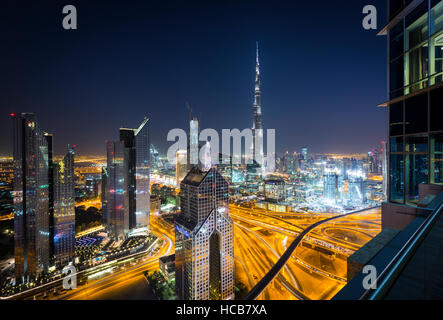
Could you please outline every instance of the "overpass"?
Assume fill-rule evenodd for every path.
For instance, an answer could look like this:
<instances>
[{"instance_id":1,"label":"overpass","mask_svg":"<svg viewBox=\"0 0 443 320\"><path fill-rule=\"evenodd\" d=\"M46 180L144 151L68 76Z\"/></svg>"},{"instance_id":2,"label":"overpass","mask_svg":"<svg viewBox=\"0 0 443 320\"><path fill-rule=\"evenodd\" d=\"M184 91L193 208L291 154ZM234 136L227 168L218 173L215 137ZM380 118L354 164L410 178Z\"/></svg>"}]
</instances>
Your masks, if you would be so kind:
<instances>
[{"instance_id":1,"label":"overpass","mask_svg":"<svg viewBox=\"0 0 443 320\"><path fill-rule=\"evenodd\" d=\"M302 231L293 241L277 262L268 272L251 290L245 297L245 300L255 300L265 289L280 272L294 252L297 247L301 242L306 234L318 226L324 223L340 218L350 215L362 212L379 207L380 206L375 207L367 208L355 211L321 220L311 225ZM300 293L296 296L305 300L310 299L301 293Z\"/></svg>"}]
</instances>

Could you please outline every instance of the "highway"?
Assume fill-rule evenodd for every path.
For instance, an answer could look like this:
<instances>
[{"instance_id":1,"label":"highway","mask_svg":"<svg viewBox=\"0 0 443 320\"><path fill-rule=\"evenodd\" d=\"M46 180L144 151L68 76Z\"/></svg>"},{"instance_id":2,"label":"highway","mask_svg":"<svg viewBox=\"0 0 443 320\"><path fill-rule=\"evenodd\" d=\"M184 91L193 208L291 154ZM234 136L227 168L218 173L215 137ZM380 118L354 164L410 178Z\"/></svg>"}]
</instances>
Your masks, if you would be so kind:
<instances>
[{"instance_id":1,"label":"highway","mask_svg":"<svg viewBox=\"0 0 443 320\"><path fill-rule=\"evenodd\" d=\"M230 215L234 222L235 283L242 283L249 292L255 287L254 294L256 299L329 299L345 285L346 271L346 258L380 231L380 209L374 209L360 213L339 216L328 213L283 213L267 212L261 209L246 208L230 204ZM139 255L130 261L122 263L115 268L96 268L84 276L75 290L62 292L60 284L17 297L21 299L66 299L75 300L92 299L96 300L109 299L153 299L149 294L143 272L158 270L158 258L174 252L174 226L158 215L151 215L151 229L163 242L156 253L151 256Z\"/></svg>"},{"instance_id":2,"label":"highway","mask_svg":"<svg viewBox=\"0 0 443 320\"><path fill-rule=\"evenodd\" d=\"M326 218L315 223L303 230L294 240L280 258L277 263L275 263L269 271L252 289L245 298L247 300L253 300L257 298L265 289L270 283L279 273L281 269L285 266L287 262L290 258L294 251L301 242L304 236L308 234L311 230L324 223L329 222L338 218L341 218L353 214L360 212L350 212L352 213L344 214L339 216Z\"/></svg>"}]
</instances>

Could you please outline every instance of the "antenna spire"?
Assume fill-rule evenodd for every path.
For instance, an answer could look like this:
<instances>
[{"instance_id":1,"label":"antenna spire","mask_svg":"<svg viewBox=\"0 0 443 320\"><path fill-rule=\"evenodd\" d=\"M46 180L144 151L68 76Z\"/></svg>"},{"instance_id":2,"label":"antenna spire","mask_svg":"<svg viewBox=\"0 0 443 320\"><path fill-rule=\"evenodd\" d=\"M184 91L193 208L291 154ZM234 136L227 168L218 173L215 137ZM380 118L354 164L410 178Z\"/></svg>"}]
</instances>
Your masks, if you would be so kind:
<instances>
[{"instance_id":1,"label":"antenna spire","mask_svg":"<svg viewBox=\"0 0 443 320\"><path fill-rule=\"evenodd\" d=\"M256 41L256 63L259 64L259 50L258 41Z\"/></svg>"}]
</instances>

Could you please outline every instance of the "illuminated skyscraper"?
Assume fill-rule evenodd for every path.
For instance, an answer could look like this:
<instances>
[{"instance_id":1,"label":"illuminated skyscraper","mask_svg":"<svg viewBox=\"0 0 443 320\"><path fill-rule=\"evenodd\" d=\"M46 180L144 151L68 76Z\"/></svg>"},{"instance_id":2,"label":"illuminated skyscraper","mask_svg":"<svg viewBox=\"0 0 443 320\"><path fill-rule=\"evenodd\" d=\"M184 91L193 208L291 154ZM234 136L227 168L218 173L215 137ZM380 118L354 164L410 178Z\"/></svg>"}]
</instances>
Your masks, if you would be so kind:
<instances>
[{"instance_id":1,"label":"illuminated skyscraper","mask_svg":"<svg viewBox=\"0 0 443 320\"><path fill-rule=\"evenodd\" d=\"M300 166L301 170L306 170L308 158L308 151L307 147L302 147L301 152L300 162Z\"/></svg>"},{"instance_id":2,"label":"illuminated skyscraper","mask_svg":"<svg viewBox=\"0 0 443 320\"><path fill-rule=\"evenodd\" d=\"M182 181L180 194L181 212L176 220L175 239L175 251L176 289L179 299L190 300L234 299L234 267L233 224L228 212L229 196L227 183L217 170L213 168L203 173L196 165Z\"/></svg>"},{"instance_id":3,"label":"illuminated skyscraper","mask_svg":"<svg viewBox=\"0 0 443 320\"><path fill-rule=\"evenodd\" d=\"M150 208L150 172L152 166L150 152L150 139L148 118L145 118L139 128L135 130L136 148L136 227L137 229L142 228L146 228L149 226Z\"/></svg>"},{"instance_id":4,"label":"illuminated skyscraper","mask_svg":"<svg viewBox=\"0 0 443 320\"><path fill-rule=\"evenodd\" d=\"M178 150L176 154L176 179L177 187L181 182L186 175L187 173L187 154L186 150Z\"/></svg>"},{"instance_id":5,"label":"illuminated skyscraper","mask_svg":"<svg viewBox=\"0 0 443 320\"><path fill-rule=\"evenodd\" d=\"M348 177L349 189L349 197L351 205L357 207L364 205L366 201L365 189L364 180L364 175L362 171L358 170L352 170L347 173Z\"/></svg>"},{"instance_id":6,"label":"illuminated skyscraper","mask_svg":"<svg viewBox=\"0 0 443 320\"><path fill-rule=\"evenodd\" d=\"M102 209L103 221L103 225L106 226L108 225L108 215L107 204L107 200L109 196L108 179L108 171L106 167L102 167L101 180L102 194L101 192Z\"/></svg>"},{"instance_id":7,"label":"illuminated skyscraper","mask_svg":"<svg viewBox=\"0 0 443 320\"><path fill-rule=\"evenodd\" d=\"M127 237L129 233L129 218L128 211L125 210L125 201L126 185L125 178L126 176L124 159L125 155L124 144L118 140L117 142L107 141L107 183L106 206L106 214L107 229L109 237L113 239L123 239Z\"/></svg>"},{"instance_id":8,"label":"illuminated skyscraper","mask_svg":"<svg viewBox=\"0 0 443 320\"><path fill-rule=\"evenodd\" d=\"M338 188L339 187L338 174L335 170L327 169L326 169L324 173L323 180L324 189L323 192L323 198L326 203L335 204L337 203L339 193Z\"/></svg>"},{"instance_id":9,"label":"illuminated skyscraper","mask_svg":"<svg viewBox=\"0 0 443 320\"><path fill-rule=\"evenodd\" d=\"M255 86L254 93L253 116L253 124L252 128L253 134L253 145L252 150L253 154L253 158L258 164L263 165L263 136L262 117L261 102L260 79L259 57L258 54L258 43L257 41L256 58L256 69Z\"/></svg>"},{"instance_id":10,"label":"illuminated skyscraper","mask_svg":"<svg viewBox=\"0 0 443 320\"><path fill-rule=\"evenodd\" d=\"M145 230L149 224L150 200L150 195L149 191L150 185L149 181L150 169L151 164L150 159L149 130L148 123L149 119L145 117L142 123L137 129L125 128L120 128L120 140L124 145L124 156L125 194L124 209L129 220L129 230L144 228Z\"/></svg>"},{"instance_id":11,"label":"illuminated skyscraper","mask_svg":"<svg viewBox=\"0 0 443 320\"><path fill-rule=\"evenodd\" d=\"M14 201L14 244L15 266L15 276L18 281L37 276L47 271L49 264L50 249L49 202L49 181L48 142L36 119L35 115L31 113L22 113L20 114L10 114L13 118L13 147L14 169L13 189Z\"/></svg>"},{"instance_id":12,"label":"illuminated skyscraper","mask_svg":"<svg viewBox=\"0 0 443 320\"><path fill-rule=\"evenodd\" d=\"M199 123L198 119L194 117L190 119L189 137L187 149L187 171L190 171L192 167L196 165L200 165L199 156L199 145L200 147L199 136L200 130Z\"/></svg>"},{"instance_id":13,"label":"illuminated skyscraper","mask_svg":"<svg viewBox=\"0 0 443 320\"><path fill-rule=\"evenodd\" d=\"M75 237L75 186L74 163L74 149L70 147L67 153L62 160L53 164L54 192L54 210L53 214L54 236L53 240L54 244L54 261L56 265L62 267L73 261L74 257Z\"/></svg>"}]
</instances>

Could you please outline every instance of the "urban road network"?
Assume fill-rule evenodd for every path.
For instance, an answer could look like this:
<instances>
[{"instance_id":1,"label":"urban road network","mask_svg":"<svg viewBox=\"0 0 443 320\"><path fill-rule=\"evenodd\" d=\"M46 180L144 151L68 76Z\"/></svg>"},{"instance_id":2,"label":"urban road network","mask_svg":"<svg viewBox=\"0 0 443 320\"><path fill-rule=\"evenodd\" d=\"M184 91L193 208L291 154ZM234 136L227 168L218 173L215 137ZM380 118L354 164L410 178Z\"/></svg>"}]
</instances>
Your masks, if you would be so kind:
<instances>
[{"instance_id":1,"label":"urban road network","mask_svg":"<svg viewBox=\"0 0 443 320\"><path fill-rule=\"evenodd\" d=\"M346 283L346 258L381 231L380 209L376 208L341 217L319 225L305 235L279 273L261 293L256 299L331 299ZM11 298L28 299L68 299L72 300L97 299L156 299L149 291L144 272L151 272L159 269L158 259L162 256L174 253L174 226L159 215L151 215L151 230L158 238L155 251L149 248L143 252L85 270L78 275L78 288L67 291L63 290L61 280L18 294ZM248 292L264 277L288 248L292 241L305 229L317 222L337 215L325 213L278 213L230 204L230 215L234 222L235 274L235 284L242 283ZM88 207L101 205L97 199L76 204ZM93 231L101 229L97 227Z\"/></svg>"}]
</instances>

